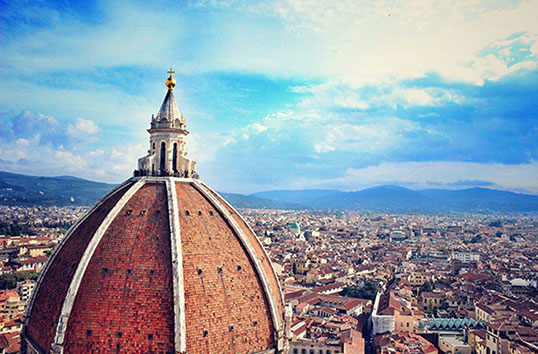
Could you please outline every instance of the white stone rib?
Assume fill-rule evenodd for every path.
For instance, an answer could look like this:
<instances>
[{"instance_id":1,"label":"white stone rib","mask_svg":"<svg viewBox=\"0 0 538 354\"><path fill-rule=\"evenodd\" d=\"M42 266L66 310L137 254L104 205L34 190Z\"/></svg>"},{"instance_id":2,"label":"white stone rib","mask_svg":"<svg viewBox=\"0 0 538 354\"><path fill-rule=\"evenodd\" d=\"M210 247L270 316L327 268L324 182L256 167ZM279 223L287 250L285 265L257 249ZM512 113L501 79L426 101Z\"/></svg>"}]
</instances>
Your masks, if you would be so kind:
<instances>
[{"instance_id":1,"label":"white stone rib","mask_svg":"<svg viewBox=\"0 0 538 354\"><path fill-rule=\"evenodd\" d=\"M88 245L78 265L63 303L62 309L58 323L55 339L51 349L53 353L63 354L64 337L70 314L83 277L89 263L98 245L104 234L112 222L131 197L145 184L145 179L140 179L124 194L112 209L96 231Z\"/></svg>"},{"instance_id":2,"label":"white stone rib","mask_svg":"<svg viewBox=\"0 0 538 354\"><path fill-rule=\"evenodd\" d=\"M259 352L253 354L275 354L275 349L267 349L269 350L266 350Z\"/></svg>"},{"instance_id":3,"label":"white stone rib","mask_svg":"<svg viewBox=\"0 0 538 354\"><path fill-rule=\"evenodd\" d=\"M28 324L29 316L31 312L36 294L39 287L48 270L62 247L69 240L71 236L78 227L99 207L110 197L116 193L124 188L126 184L130 183L133 179L129 179L109 192L104 196L89 210L80 218L72 225L60 242L56 247L46 263L44 269L40 273L36 282L35 290L32 293L29 300L28 305L26 308L23 324L25 329ZM24 330L21 336L26 337Z\"/></svg>"},{"instance_id":4,"label":"white stone rib","mask_svg":"<svg viewBox=\"0 0 538 354\"><path fill-rule=\"evenodd\" d=\"M255 251L241 228L233 217L217 198L209 191L209 187L205 186L197 180L193 180L193 184L223 215L229 223L235 232L240 238L256 268L257 272L260 277L269 302L272 317L276 333L280 335L282 328L282 321L278 313L278 310L274 296L266 275L261 264L261 262ZM278 342L279 338L274 338ZM217 192L212 191L217 195Z\"/></svg>"},{"instance_id":5,"label":"white stone rib","mask_svg":"<svg viewBox=\"0 0 538 354\"><path fill-rule=\"evenodd\" d=\"M200 183L203 185L208 189L212 191L216 194L219 195L224 204L228 206L230 208L235 211L236 215L240 218L250 231L252 234L256 235L254 231L252 229L250 225L236 209L224 198L214 191L203 182L199 180L199 184ZM270 260L270 258L265 249L257 237L255 239L258 243L263 251L267 259ZM273 266L271 266L272 271L275 278L278 279L278 276ZM280 282L277 281L278 290L282 295L282 289L280 285ZM285 307L285 303L282 303L282 306Z\"/></svg>"},{"instance_id":6,"label":"white stone rib","mask_svg":"<svg viewBox=\"0 0 538 354\"><path fill-rule=\"evenodd\" d=\"M179 210L177 198L175 181L171 178L167 178L166 182L168 202L171 246L171 256L173 284L174 314L175 350L177 354L186 352L186 334L185 311L185 304L184 283L181 238L179 218Z\"/></svg>"}]
</instances>

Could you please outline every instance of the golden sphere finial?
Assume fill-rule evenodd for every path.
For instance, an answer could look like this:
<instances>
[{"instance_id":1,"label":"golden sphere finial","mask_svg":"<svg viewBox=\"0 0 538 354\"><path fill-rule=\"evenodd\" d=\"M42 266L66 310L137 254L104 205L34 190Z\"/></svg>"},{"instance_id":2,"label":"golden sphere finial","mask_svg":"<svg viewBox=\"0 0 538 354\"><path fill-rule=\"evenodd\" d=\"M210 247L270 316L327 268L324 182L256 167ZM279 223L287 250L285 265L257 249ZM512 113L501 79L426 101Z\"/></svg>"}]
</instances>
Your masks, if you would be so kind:
<instances>
[{"instance_id":1,"label":"golden sphere finial","mask_svg":"<svg viewBox=\"0 0 538 354\"><path fill-rule=\"evenodd\" d=\"M172 68L170 68L170 69L167 73L171 74L170 75L168 79L166 81L166 86L167 86L169 90L173 90L176 84L176 80L172 77L172 74L176 72L172 70Z\"/></svg>"}]
</instances>

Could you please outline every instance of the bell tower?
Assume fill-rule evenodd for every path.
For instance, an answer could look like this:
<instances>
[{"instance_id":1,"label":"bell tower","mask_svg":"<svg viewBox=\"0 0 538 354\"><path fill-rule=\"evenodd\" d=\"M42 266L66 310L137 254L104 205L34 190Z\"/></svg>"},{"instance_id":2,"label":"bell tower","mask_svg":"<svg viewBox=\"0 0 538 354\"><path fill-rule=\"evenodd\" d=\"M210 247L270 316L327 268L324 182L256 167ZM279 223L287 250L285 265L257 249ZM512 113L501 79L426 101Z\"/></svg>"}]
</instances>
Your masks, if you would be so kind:
<instances>
[{"instance_id":1,"label":"bell tower","mask_svg":"<svg viewBox=\"0 0 538 354\"><path fill-rule=\"evenodd\" d=\"M186 121L183 115L180 114L173 92L176 82L172 75L174 72L171 68L168 72L169 76L166 83L168 90L158 113L152 116L150 129L147 130L150 134L150 146L147 155L138 160L138 169L134 172L135 176L143 176L147 175L156 176L172 176L189 178L198 177L195 168L196 162L187 157L185 137L190 133L186 129Z\"/></svg>"}]
</instances>

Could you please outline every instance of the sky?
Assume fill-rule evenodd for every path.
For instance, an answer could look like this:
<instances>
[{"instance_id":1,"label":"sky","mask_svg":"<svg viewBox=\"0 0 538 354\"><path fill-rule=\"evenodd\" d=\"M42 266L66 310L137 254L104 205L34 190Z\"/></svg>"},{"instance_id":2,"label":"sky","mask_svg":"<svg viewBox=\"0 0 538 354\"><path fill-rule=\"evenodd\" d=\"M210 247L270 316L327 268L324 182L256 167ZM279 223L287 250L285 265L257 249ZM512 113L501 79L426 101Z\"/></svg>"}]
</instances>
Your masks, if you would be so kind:
<instances>
[{"instance_id":1,"label":"sky","mask_svg":"<svg viewBox=\"0 0 538 354\"><path fill-rule=\"evenodd\" d=\"M115 184L129 178L149 146L149 125L152 114L157 113L167 90L164 84L171 66L176 72L175 96L190 131L187 148L203 180L218 191L244 193L276 189L327 188L345 190L358 190L378 185L395 184L414 189L486 187L538 195L538 0L518 1L445 0L441 1L327 0L224 1L0 1L0 170L33 175L68 175Z\"/></svg>"}]
</instances>

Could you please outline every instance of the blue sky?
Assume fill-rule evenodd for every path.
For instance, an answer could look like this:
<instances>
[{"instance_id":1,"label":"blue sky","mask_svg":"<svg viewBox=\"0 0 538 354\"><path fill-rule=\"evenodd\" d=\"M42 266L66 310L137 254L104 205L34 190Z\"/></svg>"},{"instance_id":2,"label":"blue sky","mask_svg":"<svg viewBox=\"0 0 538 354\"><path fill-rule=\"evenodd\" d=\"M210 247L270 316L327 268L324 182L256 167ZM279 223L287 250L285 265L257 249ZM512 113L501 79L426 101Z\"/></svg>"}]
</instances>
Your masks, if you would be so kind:
<instances>
[{"instance_id":1,"label":"blue sky","mask_svg":"<svg viewBox=\"0 0 538 354\"><path fill-rule=\"evenodd\" d=\"M134 2L0 1L0 93L0 170L39 175L69 175L116 183L128 178L147 149L149 119L159 108L166 91L164 84L169 66L176 70L176 98L191 132L187 149L196 161L202 178L217 190L244 193L273 189L330 188L355 190L382 184L397 184L412 188L461 188L479 186L538 194L538 20L538 1L362 1L282 0L270 1L138 1Z\"/></svg>"}]
</instances>

